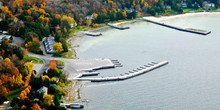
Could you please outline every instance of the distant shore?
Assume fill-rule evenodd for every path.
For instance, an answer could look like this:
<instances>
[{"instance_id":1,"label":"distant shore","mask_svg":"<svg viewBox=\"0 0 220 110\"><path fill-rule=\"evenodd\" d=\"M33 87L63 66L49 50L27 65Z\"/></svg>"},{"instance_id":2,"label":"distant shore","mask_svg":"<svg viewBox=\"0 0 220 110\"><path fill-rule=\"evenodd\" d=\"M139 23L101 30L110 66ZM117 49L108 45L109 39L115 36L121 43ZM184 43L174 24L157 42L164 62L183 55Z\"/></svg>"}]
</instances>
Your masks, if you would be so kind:
<instances>
[{"instance_id":1,"label":"distant shore","mask_svg":"<svg viewBox=\"0 0 220 110\"><path fill-rule=\"evenodd\" d=\"M211 15L220 14L220 12L192 12L190 13L177 14L173 15L167 16L155 17L153 16L145 17L142 18L147 19L159 22L163 20L165 20L177 18L189 16L204 15Z\"/></svg>"}]
</instances>

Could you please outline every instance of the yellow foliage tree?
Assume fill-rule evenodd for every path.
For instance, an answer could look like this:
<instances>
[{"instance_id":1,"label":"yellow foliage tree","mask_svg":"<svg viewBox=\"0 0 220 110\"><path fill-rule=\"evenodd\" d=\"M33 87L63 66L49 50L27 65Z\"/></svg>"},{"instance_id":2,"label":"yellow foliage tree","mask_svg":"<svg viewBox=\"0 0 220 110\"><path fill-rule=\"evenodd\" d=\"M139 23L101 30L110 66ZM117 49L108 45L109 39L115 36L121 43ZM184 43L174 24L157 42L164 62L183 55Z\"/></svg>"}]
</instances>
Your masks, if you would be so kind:
<instances>
[{"instance_id":1,"label":"yellow foliage tree","mask_svg":"<svg viewBox=\"0 0 220 110\"><path fill-rule=\"evenodd\" d=\"M7 6L2 6L2 10L4 13L11 14L11 12Z\"/></svg>"},{"instance_id":2,"label":"yellow foliage tree","mask_svg":"<svg viewBox=\"0 0 220 110\"><path fill-rule=\"evenodd\" d=\"M41 8L40 8L37 10L41 13L46 14L45 10Z\"/></svg>"},{"instance_id":3,"label":"yellow foliage tree","mask_svg":"<svg viewBox=\"0 0 220 110\"><path fill-rule=\"evenodd\" d=\"M24 82L22 79L22 75L20 74L17 76L13 75L13 77L10 77L10 84L12 88L16 88L21 86L25 83Z\"/></svg>"},{"instance_id":4,"label":"yellow foliage tree","mask_svg":"<svg viewBox=\"0 0 220 110\"><path fill-rule=\"evenodd\" d=\"M126 11L124 11L123 10L122 15L125 19L127 16L127 15Z\"/></svg>"},{"instance_id":5,"label":"yellow foliage tree","mask_svg":"<svg viewBox=\"0 0 220 110\"><path fill-rule=\"evenodd\" d=\"M53 50L55 50L60 53L64 51L63 46L62 48L62 43L60 42L58 42L53 45Z\"/></svg>"},{"instance_id":6,"label":"yellow foliage tree","mask_svg":"<svg viewBox=\"0 0 220 110\"><path fill-rule=\"evenodd\" d=\"M29 54L28 53L28 49L25 49L24 54L25 55Z\"/></svg>"},{"instance_id":7,"label":"yellow foliage tree","mask_svg":"<svg viewBox=\"0 0 220 110\"><path fill-rule=\"evenodd\" d=\"M67 29L66 28L62 29L65 31L63 32L67 32Z\"/></svg>"},{"instance_id":8,"label":"yellow foliage tree","mask_svg":"<svg viewBox=\"0 0 220 110\"><path fill-rule=\"evenodd\" d=\"M60 14L56 14L55 18L56 17L58 20L59 18L60 20L61 16Z\"/></svg>"},{"instance_id":9,"label":"yellow foliage tree","mask_svg":"<svg viewBox=\"0 0 220 110\"><path fill-rule=\"evenodd\" d=\"M98 17L98 14L97 13L93 13L93 17L96 18Z\"/></svg>"},{"instance_id":10,"label":"yellow foliage tree","mask_svg":"<svg viewBox=\"0 0 220 110\"><path fill-rule=\"evenodd\" d=\"M145 2L144 5L146 7L148 7L149 6L147 2Z\"/></svg>"},{"instance_id":11,"label":"yellow foliage tree","mask_svg":"<svg viewBox=\"0 0 220 110\"><path fill-rule=\"evenodd\" d=\"M27 87L24 91L27 93L30 93L29 87L28 89Z\"/></svg>"},{"instance_id":12,"label":"yellow foliage tree","mask_svg":"<svg viewBox=\"0 0 220 110\"><path fill-rule=\"evenodd\" d=\"M5 58L5 62L8 63L12 62L11 61L9 58Z\"/></svg>"},{"instance_id":13,"label":"yellow foliage tree","mask_svg":"<svg viewBox=\"0 0 220 110\"><path fill-rule=\"evenodd\" d=\"M13 22L15 22L19 21L18 20L17 16L16 18L15 16L13 20L15 21Z\"/></svg>"},{"instance_id":14,"label":"yellow foliage tree","mask_svg":"<svg viewBox=\"0 0 220 110\"><path fill-rule=\"evenodd\" d=\"M28 70L29 74L32 74L32 69L34 65L35 64L31 62L27 62L25 65L25 68Z\"/></svg>"},{"instance_id":15,"label":"yellow foliage tree","mask_svg":"<svg viewBox=\"0 0 220 110\"><path fill-rule=\"evenodd\" d=\"M98 27L99 26L96 22L95 24L94 22L93 27Z\"/></svg>"},{"instance_id":16,"label":"yellow foliage tree","mask_svg":"<svg viewBox=\"0 0 220 110\"><path fill-rule=\"evenodd\" d=\"M52 83L53 82L56 82L56 78L52 77L54 78L51 78Z\"/></svg>"},{"instance_id":17,"label":"yellow foliage tree","mask_svg":"<svg viewBox=\"0 0 220 110\"><path fill-rule=\"evenodd\" d=\"M75 22L74 18L71 17L66 15L63 15L61 19L61 23L62 22L66 20L67 21L69 25L76 23Z\"/></svg>"},{"instance_id":18,"label":"yellow foliage tree","mask_svg":"<svg viewBox=\"0 0 220 110\"><path fill-rule=\"evenodd\" d=\"M44 102L45 103L49 105L51 105L51 101L53 100L53 96L48 94L47 94L43 96Z\"/></svg>"},{"instance_id":19,"label":"yellow foliage tree","mask_svg":"<svg viewBox=\"0 0 220 110\"><path fill-rule=\"evenodd\" d=\"M24 99L25 98L25 94L24 93L20 93L19 97L21 98L19 99Z\"/></svg>"},{"instance_id":20,"label":"yellow foliage tree","mask_svg":"<svg viewBox=\"0 0 220 110\"><path fill-rule=\"evenodd\" d=\"M28 108L24 105L22 105L21 110L24 110Z\"/></svg>"},{"instance_id":21,"label":"yellow foliage tree","mask_svg":"<svg viewBox=\"0 0 220 110\"><path fill-rule=\"evenodd\" d=\"M44 81L47 77L47 79L51 79L46 75L43 75L42 77L42 81Z\"/></svg>"},{"instance_id":22,"label":"yellow foliage tree","mask_svg":"<svg viewBox=\"0 0 220 110\"><path fill-rule=\"evenodd\" d=\"M135 0L133 2L133 6L136 6Z\"/></svg>"}]
</instances>

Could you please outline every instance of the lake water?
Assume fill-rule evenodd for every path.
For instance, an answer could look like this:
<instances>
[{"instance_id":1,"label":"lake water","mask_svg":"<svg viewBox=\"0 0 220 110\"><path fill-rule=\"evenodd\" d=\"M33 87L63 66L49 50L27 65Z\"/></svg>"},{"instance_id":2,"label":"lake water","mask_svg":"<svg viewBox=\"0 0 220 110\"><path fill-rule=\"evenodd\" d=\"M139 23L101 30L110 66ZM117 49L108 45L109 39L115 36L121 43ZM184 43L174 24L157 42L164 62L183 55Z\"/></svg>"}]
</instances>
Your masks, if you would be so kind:
<instances>
[{"instance_id":1,"label":"lake water","mask_svg":"<svg viewBox=\"0 0 220 110\"><path fill-rule=\"evenodd\" d=\"M158 62L166 60L169 61L169 64L160 68L136 77L124 81L95 83L90 83L85 85L81 90L81 97L89 100L89 103L85 104L85 110L219 110L220 108L220 21L220 15L198 15L196 16L191 16L166 20L164 22L169 24L187 28L189 27L208 30L212 30L212 33L206 36L183 32L145 22L140 22L126 25L131 29L120 31L122 30L113 29L103 32L103 36L99 37L92 37L86 36L79 39L80 47L76 49L79 58L106 58L117 59L122 63L123 67L112 69L99 71L101 74L97 77L106 76L114 76L119 75L143 65L152 62Z\"/></svg>"}]
</instances>

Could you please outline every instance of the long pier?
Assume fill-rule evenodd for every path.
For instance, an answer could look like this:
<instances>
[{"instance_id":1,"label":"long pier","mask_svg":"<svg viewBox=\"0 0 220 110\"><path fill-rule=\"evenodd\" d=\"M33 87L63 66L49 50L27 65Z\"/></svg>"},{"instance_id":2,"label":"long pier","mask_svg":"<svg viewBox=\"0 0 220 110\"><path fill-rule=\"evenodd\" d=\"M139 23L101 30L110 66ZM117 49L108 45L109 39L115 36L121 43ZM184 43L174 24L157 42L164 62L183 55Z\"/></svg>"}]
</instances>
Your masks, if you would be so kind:
<instances>
[{"instance_id":1,"label":"long pier","mask_svg":"<svg viewBox=\"0 0 220 110\"><path fill-rule=\"evenodd\" d=\"M173 29L185 32L193 33L203 35L207 35L211 33L211 31L204 30L198 29L188 28L184 28L186 29L178 27L167 24L154 21L147 19L141 19L142 21L146 21L152 23L163 26Z\"/></svg>"},{"instance_id":2,"label":"long pier","mask_svg":"<svg viewBox=\"0 0 220 110\"><path fill-rule=\"evenodd\" d=\"M130 29L130 27L125 27L119 26L112 24L108 23L107 25L113 28L115 28L121 30Z\"/></svg>"},{"instance_id":3,"label":"long pier","mask_svg":"<svg viewBox=\"0 0 220 110\"><path fill-rule=\"evenodd\" d=\"M149 65L145 65L142 67L136 69L138 70L134 70L127 72L129 73L125 73L123 76L121 73L121 76L111 77L95 78L80 78L84 75L82 74L80 74L71 80L84 81L98 82L113 81L118 81L127 79L140 75L153 70L160 67L165 65L168 64L168 61L162 61L164 62L157 63L151 62L153 63Z\"/></svg>"}]
</instances>

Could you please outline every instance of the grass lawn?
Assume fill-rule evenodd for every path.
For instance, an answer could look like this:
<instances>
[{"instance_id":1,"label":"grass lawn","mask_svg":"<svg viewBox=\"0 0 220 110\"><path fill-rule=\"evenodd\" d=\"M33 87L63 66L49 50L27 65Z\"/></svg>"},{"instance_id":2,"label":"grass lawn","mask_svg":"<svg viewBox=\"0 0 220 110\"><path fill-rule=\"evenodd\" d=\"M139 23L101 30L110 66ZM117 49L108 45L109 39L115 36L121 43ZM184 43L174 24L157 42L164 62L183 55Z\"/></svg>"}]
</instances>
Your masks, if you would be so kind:
<instances>
[{"instance_id":1,"label":"grass lawn","mask_svg":"<svg viewBox=\"0 0 220 110\"><path fill-rule=\"evenodd\" d=\"M30 61L30 60L34 63L38 63L43 64L45 62L43 60L39 58L26 55L25 57L24 55L24 61Z\"/></svg>"},{"instance_id":2,"label":"grass lawn","mask_svg":"<svg viewBox=\"0 0 220 110\"><path fill-rule=\"evenodd\" d=\"M83 31L90 28L87 26L78 26L74 28L75 29L71 31L75 32Z\"/></svg>"},{"instance_id":3,"label":"grass lawn","mask_svg":"<svg viewBox=\"0 0 220 110\"><path fill-rule=\"evenodd\" d=\"M210 11L215 11L218 10L214 7L210 7Z\"/></svg>"},{"instance_id":4,"label":"grass lawn","mask_svg":"<svg viewBox=\"0 0 220 110\"><path fill-rule=\"evenodd\" d=\"M205 9L204 9L201 8L193 11L198 12L207 11Z\"/></svg>"},{"instance_id":5,"label":"grass lawn","mask_svg":"<svg viewBox=\"0 0 220 110\"><path fill-rule=\"evenodd\" d=\"M15 90L10 92L7 97L10 101L11 100L18 95L19 95L19 93L25 88L23 87L17 89Z\"/></svg>"},{"instance_id":6,"label":"grass lawn","mask_svg":"<svg viewBox=\"0 0 220 110\"><path fill-rule=\"evenodd\" d=\"M59 63L57 64L64 65L64 62L59 60L58 59Z\"/></svg>"},{"instance_id":7,"label":"grass lawn","mask_svg":"<svg viewBox=\"0 0 220 110\"><path fill-rule=\"evenodd\" d=\"M186 13L194 10L190 8L182 8L183 12Z\"/></svg>"},{"instance_id":8,"label":"grass lawn","mask_svg":"<svg viewBox=\"0 0 220 110\"><path fill-rule=\"evenodd\" d=\"M62 53L61 57L62 56L64 58L74 59L74 57L72 57L72 51L68 50L68 52Z\"/></svg>"}]
</instances>

